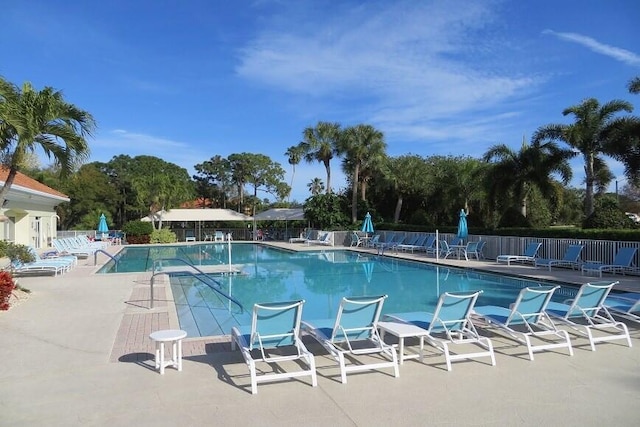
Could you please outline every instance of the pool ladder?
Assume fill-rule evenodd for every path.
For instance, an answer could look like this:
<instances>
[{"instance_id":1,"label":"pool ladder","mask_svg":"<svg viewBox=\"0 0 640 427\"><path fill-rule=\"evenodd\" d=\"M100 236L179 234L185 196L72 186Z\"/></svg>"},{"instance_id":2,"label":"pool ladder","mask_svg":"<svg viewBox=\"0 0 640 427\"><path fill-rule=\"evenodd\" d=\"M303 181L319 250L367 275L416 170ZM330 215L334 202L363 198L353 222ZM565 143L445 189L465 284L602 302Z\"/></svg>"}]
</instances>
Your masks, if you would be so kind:
<instances>
[{"instance_id":1,"label":"pool ladder","mask_svg":"<svg viewBox=\"0 0 640 427\"><path fill-rule=\"evenodd\" d=\"M94 253L94 266L97 265L97 257L98 253L101 253L105 255L114 261L116 273L117 271L118 261L119 260L107 252L101 249L97 249Z\"/></svg>"},{"instance_id":2,"label":"pool ladder","mask_svg":"<svg viewBox=\"0 0 640 427\"><path fill-rule=\"evenodd\" d=\"M219 282L201 270L191 263L181 258L165 258L154 260L152 268L152 275L150 281L150 309L154 308L154 284L156 275L163 274L168 274L168 273L157 268L159 263L170 261L177 261L182 263L196 271L199 274L196 274L191 271L185 270L171 271L171 275L177 273L190 275L192 277L211 288L212 290L239 307L240 313L244 312L244 308L240 302L231 296L222 291ZM205 281L203 277L208 278Z\"/></svg>"}]
</instances>

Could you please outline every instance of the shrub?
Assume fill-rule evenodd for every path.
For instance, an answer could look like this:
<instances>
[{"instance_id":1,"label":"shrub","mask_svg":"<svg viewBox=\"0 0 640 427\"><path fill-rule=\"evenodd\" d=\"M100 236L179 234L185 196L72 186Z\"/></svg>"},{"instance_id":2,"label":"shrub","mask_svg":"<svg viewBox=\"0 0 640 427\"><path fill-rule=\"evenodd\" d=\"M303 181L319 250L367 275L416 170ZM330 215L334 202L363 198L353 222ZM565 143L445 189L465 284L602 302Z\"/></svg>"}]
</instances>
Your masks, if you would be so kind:
<instances>
[{"instance_id":1,"label":"shrub","mask_svg":"<svg viewBox=\"0 0 640 427\"><path fill-rule=\"evenodd\" d=\"M132 244L146 244L151 242L150 236L154 230L153 226L150 222L136 221L131 221L124 224L122 229L126 235L126 239L127 243Z\"/></svg>"},{"instance_id":2,"label":"shrub","mask_svg":"<svg viewBox=\"0 0 640 427\"><path fill-rule=\"evenodd\" d=\"M136 221L131 221L124 224L122 230L129 236L137 236L150 235L154 231L153 226L150 222Z\"/></svg>"},{"instance_id":3,"label":"shrub","mask_svg":"<svg viewBox=\"0 0 640 427\"><path fill-rule=\"evenodd\" d=\"M173 243L177 242L177 237L175 233L168 229L162 229L160 230L153 230L150 236L150 243Z\"/></svg>"},{"instance_id":4,"label":"shrub","mask_svg":"<svg viewBox=\"0 0 640 427\"><path fill-rule=\"evenodd\" d=\"M621 210L620 210L616 201L604 197L596 201L595 211L590 216L586 218L583 224L583 229L632 229L636 226L631 219Z\"/></svg>"},{"instance_id":5,"label":"shrub","mask_svg":"<svg viewBox=\"0 0 640 427\"><path fill-rule=\"evenodd\" d=\"M10 242L4 241L0 241L0 257L5 257L9 258L12 262L17 261L24 263L32 262L36 259L27 246Z\"/></svg>"},{"instance_id":6,"label":"shrub","mask_svg":"<svg viewBox=\"0 0 640 427\"><path fill-rule=\"evenodd\" d=\"M11 296L13 291L16 287L15 283L12 276L9 272L4 271L0 271L0 310L9 310L9 300Z\"/></svg>"},{"instance_id":7,"label":"shrub","mask_svg":"<svg viewBox=\"0 0 640 427\"><path fill-rule=\"evenodd\" d=\"M350 221L348 217L345 213L347 204L346 199L342 196L331 193L332 194L323 194L310 197L306 200L304 210L305 217L310 221L313 226L325 230L333 230L350 225Z\"/></svg>"}]
</instances>

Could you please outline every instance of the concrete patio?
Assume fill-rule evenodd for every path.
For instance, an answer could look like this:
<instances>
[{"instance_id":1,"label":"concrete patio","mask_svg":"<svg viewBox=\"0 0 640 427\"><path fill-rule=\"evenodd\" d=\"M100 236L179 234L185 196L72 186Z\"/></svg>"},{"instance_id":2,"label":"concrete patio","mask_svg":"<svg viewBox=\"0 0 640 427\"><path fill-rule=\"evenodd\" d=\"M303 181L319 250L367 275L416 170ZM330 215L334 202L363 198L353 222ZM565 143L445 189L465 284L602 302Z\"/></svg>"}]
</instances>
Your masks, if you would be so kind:
<instances>
[{"instance_id":1,"label":"concrete patio","mask_svg":"<svg viewBox=\"0 0 640 427\"><path fill-rule=\"evenodd\" d=\"M182 373L169 368L163 377L152 368L153 347L147 336L151 331L177 326L175 314L166 292L154 309L149 309L149 274L94 275L93 260L82 260L72 272L60 277L20 277L19 283L32 291L30 298L7 312L0 312L0 401L2 408L0 425L15 426L129 426L270 425L347 426L420 425L636 425L640 411L640 325L629 322L634 348L628 348L623 341L599 344L593 353L585 339L572 336L575 354L572 358L564 351L537 353L535 361L528 361L525 348L506 337L484 330L496 347L497 366L493 367L484 359L454 363L452 372L446 372L443 356L431 351L423 364L413 359L401 366L399 379L385 371L349 375L347 384L340 384L336 363L316 345L310 344L318 365L318 387L313 388L307 379L260 385L258 395L251 395L248 371L239 352L231 352L227 337L186 339L184 349L185 359ZM530 267L497 265L488 261L443 261L450 264L580 284L594 279L569 270L537 270ZM620 289L640 290L640 278L616 276L621 279ZM325 248L283 244L301 250L316 250ZM424 255L388 254L423 259ZM162 296L167 289L161 282L157 289Z\"/></svg>"}]
</instances>

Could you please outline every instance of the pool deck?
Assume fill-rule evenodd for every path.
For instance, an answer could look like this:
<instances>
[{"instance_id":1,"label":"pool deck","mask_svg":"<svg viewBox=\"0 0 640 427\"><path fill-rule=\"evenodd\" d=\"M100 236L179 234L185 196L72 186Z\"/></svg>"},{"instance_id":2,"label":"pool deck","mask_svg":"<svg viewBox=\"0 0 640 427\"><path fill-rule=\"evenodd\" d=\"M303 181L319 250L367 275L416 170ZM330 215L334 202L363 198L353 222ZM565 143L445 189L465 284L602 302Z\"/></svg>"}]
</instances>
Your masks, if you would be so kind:
<instances>
[{"instance_id":1,"label":"pool deck","mask_svg":"<svg viewBox=\"0 0 640 427\"><path fill-rule=\"evenodd\" d=\"M640 400L640 324L628 322L634 348L628 348L623 341L597 344L597 351L591 352L585 339L572 335L575 356L569 357L564 350L536 353L534 362L527 360L526 349L502 335L483 328L482 333L491 337L495 347L497 364L494 368L483 359L453 363L453 370L447 373L442 355L429 351L424 363L409 359L400 368L400 378L395 378L386 370L349 375L347 384L340 384L336 362L316 345L310 344L318 366L318 387L312 388L307 378L259 385L257 395L250 395L248 371L239 352L231 352L228 337L188 338L184 346L184 365L182 373L169 368L163 377L152 369L153 347L147 336L153 331L178 326L165 282L156 283L156 307L149 309L149 273L96 275L92 259L82 260L70 273L59 277L23 277L18 283L32 291L30 297L7 312L0 312L0 393L0 425L21 426L128 426L132 425L181 426L254 424L264 426L305 425L311 426L466 425L637 425ZM578 284L601 279L562 269L545 270L480 261L440 260L442 264ZM640 277L615 275L619 289L640 291ZM300 250L345 249L282 243L269 244ZM390 256L425 260L424 255L386 253Z\"/></svg>"}]
</instances>

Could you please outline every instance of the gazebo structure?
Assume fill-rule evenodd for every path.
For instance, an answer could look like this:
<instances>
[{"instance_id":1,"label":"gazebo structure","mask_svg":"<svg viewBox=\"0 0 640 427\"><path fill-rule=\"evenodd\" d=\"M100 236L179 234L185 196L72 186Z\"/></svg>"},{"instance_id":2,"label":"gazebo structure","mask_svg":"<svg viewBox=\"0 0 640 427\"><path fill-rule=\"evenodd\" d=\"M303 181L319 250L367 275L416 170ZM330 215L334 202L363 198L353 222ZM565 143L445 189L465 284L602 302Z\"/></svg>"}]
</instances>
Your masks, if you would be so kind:
<instances>
[{"instance_id":1,"label":"gazebo structure","mask_svg":"<svg viewBox=\"0 0 640 427\"><path fill-rule=\"evenodd\" d=\"M288 221L305 221L304 212L302 208L272 208L257 214L253 217L254 225L254 229L256 221L284 221L285 225L284 234L281 233L282 229L278 234L277 239L286 240L289 236Z\"/></svg>"},{"instance_id":2,"label":"gazebo structure","mask_svg":"<svg viewBox=\"0 0 640 427\"><path fill-rule=\"evenodd\" d=\"M252 221L253 217L228 209L172 209L160 211L142 218L141 221L150 222L154 222L171 223L170 227L178 236L179 240L185 240L188 234L192 232L194 237L201 241L204 240L204 236L208 234L209 227L206 223L233 222L241 222Z\"/></svg>"}]
</instances>

